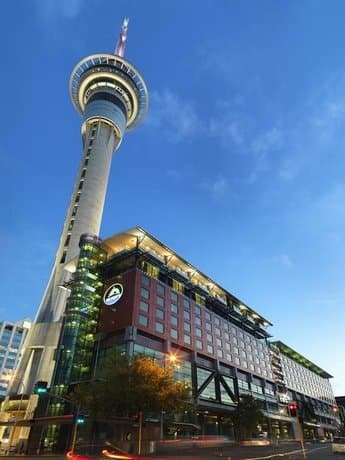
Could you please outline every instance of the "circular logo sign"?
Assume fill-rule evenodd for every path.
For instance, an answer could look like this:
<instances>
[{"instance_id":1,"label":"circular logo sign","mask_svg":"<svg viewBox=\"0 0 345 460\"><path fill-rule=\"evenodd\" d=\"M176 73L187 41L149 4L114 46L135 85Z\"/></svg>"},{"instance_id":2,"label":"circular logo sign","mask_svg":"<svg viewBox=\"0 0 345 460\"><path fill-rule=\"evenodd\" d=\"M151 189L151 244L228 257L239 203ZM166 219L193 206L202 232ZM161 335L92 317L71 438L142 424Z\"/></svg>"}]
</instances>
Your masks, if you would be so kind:
<instances>
[{"instance_id":1,"label":"circular logo sign","mask_svg":"<svg viewBox=\"0 0 345 460\"><path fill-rule=\"evenodd\" d=\"M123 287L121 284L117 283L112 285L106 290L106 291L103 297L104 304L108 306L115 304L122 296L123 292Z\"/></svg>"}]
</instances>

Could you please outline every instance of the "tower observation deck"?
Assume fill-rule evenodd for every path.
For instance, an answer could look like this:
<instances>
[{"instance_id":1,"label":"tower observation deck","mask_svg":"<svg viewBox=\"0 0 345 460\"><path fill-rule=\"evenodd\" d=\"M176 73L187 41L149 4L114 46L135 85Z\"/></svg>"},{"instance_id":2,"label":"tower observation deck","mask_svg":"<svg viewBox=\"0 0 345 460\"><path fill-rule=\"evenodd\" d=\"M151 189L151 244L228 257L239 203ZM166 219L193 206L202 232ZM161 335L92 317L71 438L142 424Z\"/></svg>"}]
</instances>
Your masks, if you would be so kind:
<instances>
[{"instance_id":1,"label":"tower observation deck","mask_svg":"<svg viewBox=\"0 0 345 460\"><path fill-rule=\"evenodd\" d=\"M54 367L54 354L57 346L67 299L69 292L67 287L72 275L66 268L67 263L78 255L80 236L85 233L99 235L100 228L112 156L119 147L125 132L136 128L143 121L148 109L148 92L145 82L134 66L124 59L125 46L127 37L128 19L124 19L114 54L95 54L82 59L72 71L69 84L70 97L75 108L82 117L82 130L83 154L77 176L50 278L30 333L24 345L24 352L9 393L31 393L36 381L44 380L50 383Z\"/></svg>"}]
</instances>

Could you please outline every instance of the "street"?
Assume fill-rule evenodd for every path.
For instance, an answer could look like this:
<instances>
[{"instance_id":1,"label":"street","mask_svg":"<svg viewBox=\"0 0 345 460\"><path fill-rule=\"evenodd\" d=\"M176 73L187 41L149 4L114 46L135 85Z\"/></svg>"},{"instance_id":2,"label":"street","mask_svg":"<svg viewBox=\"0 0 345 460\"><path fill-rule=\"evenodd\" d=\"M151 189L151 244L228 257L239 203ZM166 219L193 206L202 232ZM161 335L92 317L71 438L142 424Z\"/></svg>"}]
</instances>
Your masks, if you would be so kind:
<instances>
[{"instance_id":1,"label":"street","mask_svg":"<svg viewBox=\"0 0 345 460\"><path fill-rule=\"evenodd\" d=\"M221 460L319 460L333 460L336 458L342 458L342 456L336 456L331 453L331 444L306 444L305 456L301 450L301 446L297 443L283 444L277 446L259 447L252 447L236 446L220 448L205 448L183 449L162 453L146 457L149 459L164 460ZM36 460L40 458L47 458L50 460L64 460L64 455L38 455L36 456L10 455L5 457L10 460L18 460L18 457L25 457L25 460Z\"/></svg>"},{"instance_id":2,"label":"street","mask_svg":"<svg viewBox=\"0 0 345 460\"><path fill-rule=\"evenodd\" d=\"M302 460L306 459L315 460L334 460L335 456L331 451L331 444L306 444L304 455L300 443L289 443L279 445L254 447L236 446L232 446L220 448L209 448L187 449L171 452L165 452L156 458L161 458L183 460L189 460L208 459L213 460L217 459L234 460L281 460Z\"/></svg>"}]
</instances>

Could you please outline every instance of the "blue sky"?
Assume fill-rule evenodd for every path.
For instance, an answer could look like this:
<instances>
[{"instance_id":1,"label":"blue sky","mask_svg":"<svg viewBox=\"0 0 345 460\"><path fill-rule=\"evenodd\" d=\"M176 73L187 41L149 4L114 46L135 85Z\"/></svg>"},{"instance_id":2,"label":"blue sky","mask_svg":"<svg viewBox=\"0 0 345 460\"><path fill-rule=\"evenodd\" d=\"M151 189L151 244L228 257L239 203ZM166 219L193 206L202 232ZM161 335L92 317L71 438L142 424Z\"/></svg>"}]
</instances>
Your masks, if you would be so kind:
<instances>
[{"instance_id":1,"label":"blue sky","mask_svg":"<svg viewBox=\"0 0 345 460\"><path fill-rule=\"evenodd\" d=\"M34 316L49 276L82 151L80 131L81 121L69 100L68 79L73 67L81 58L96 52L113 52L124 15L130 17L126 58L138 68L147 82L151 96L149 113L144 123L134 132L128 133L113 161L103 219L101 236L106 237L136 225L143 227L268 319L273 323L272 334L335 376L333 383L336 394L345 394L345 370L343 364L345 241L345 30L343 26L345 3L341 1L228 1L197 1L29 0L2 2L0 37L2 45L0 154L2 211L0 226L1 262L0 317L11 321Z\"/></svg>"}]
</instances>

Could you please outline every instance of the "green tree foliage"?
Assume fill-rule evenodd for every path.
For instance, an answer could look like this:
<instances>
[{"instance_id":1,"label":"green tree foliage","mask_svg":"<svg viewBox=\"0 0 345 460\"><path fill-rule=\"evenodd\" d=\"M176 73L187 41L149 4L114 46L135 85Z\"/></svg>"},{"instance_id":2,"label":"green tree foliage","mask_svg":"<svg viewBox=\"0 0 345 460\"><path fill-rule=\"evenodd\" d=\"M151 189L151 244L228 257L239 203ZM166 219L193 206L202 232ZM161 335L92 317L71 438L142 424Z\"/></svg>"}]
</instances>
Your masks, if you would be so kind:
<instances>
[{"instance_id":1,"label":"green tree foliage","mask_svg":"<svg viewBox=\"0 0 345 460\"><path fill-rule=\"evenodd\" d=\"M151 358L140 356L131 357L116 355L108 360L102 368L98 378L93 381L76 385L71 396L80 406L86 412L93 418L105 418L115 416L130 416L136 412L153 413L158 413L162 410L172 412L183 410L190 399L190 390L184 382L179 382L174 378L171 366L165 368L161 366Z\"/></svg>"},{"instance_id":2,"label":"green tree foliage","mask_svg":"<svg viewBox=\"0 0 345 460\"><path fill-rule=\"evenodd\" d=\"M238 440L252 437L257 431L257 425L261 424L264 420L264 416L261 410L260 406L260 402L256 400L250 395L243 394L239 399L238 404L234 413L232 417L234 424Z\"/></svg>"}]
</instances>

